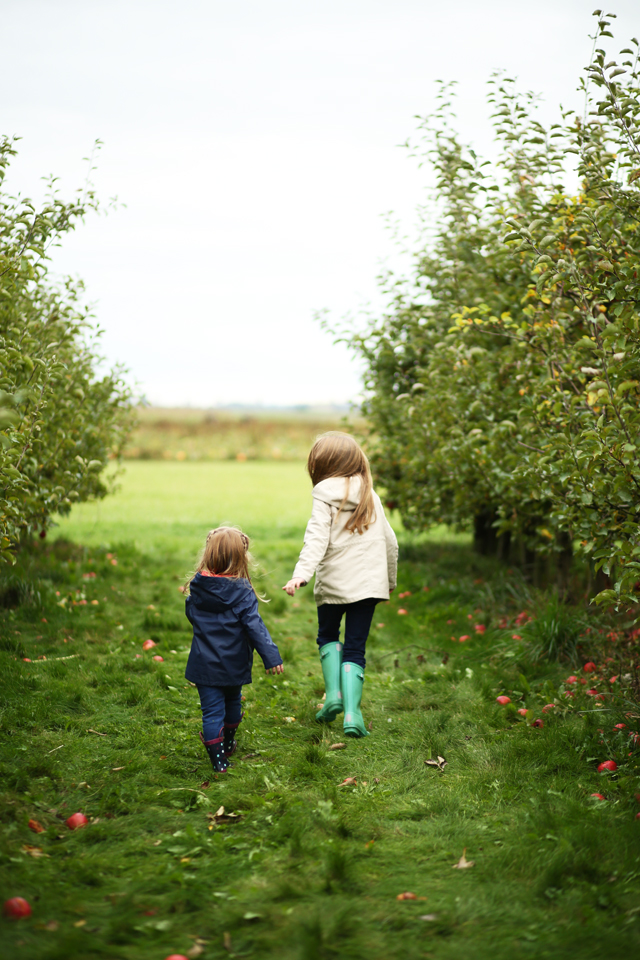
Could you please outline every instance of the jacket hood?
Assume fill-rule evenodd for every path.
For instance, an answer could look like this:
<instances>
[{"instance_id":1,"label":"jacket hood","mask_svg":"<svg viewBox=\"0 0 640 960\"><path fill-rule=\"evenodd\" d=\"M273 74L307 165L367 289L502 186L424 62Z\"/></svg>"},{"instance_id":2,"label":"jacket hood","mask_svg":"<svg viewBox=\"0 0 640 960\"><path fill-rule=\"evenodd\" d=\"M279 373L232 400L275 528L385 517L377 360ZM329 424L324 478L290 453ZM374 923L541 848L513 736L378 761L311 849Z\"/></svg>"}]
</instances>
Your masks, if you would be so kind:
<instances>
[{"instance_id":1,"label":"jacket hood","mask_svg":"<svg viewBox=\"0 0 640 960\"><path fill-rule=\"evenodd\" d=\"M250 582L242 578L220 577L210 577L197 573L191 582L189 590L191 595L196 602L200 598L215 599L224 604L231 604L237 601L239 595L245 592L248 586L251 590Z\"/></svg>"},{"instance_id":2,"label":"jacket hood","mask_svg":"<svg viewBox=\"0 0 640 960\"><path fill-rule=\"evenodd\" d=\"M337 508L340 507L347 492L347 498L342 509L349 510L354 510L359 503L362 485L362 480L358 475L349 478L339 477L329 478L320 482L313 488L312 496Z\"/></svg>"}]
</instances>

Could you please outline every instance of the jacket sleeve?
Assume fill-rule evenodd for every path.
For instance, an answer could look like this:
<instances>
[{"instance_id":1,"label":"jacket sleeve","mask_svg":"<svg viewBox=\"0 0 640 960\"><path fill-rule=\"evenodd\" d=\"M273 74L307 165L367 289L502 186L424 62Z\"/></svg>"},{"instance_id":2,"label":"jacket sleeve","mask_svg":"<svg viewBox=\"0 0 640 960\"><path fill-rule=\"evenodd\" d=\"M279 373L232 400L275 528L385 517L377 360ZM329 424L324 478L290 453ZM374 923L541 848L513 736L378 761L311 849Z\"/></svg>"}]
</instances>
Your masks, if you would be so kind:
<instances>
[{"instance_id":1,"label":"jacket sleeve","mask_svg":"<svg viewBox=\"0 0 640 960\"><path fill-rule=\"evenodd\" d=\"M266 670L283 663L282 658L277 647L273 641L258 611L258 600L252 589L247 591L247 596L234 606L234 611L244 628L252 646L259 654Z\"/></svg>"},{"instance_id":2,"label":"jacket sleeve","mask_svg":"<svg viewBox=\"0 0 640 960\"><path fill-rule=\"evenodd\" d=\"M189 595L185 600L185 614L190 623L193 623L191 612L191 607L192 601Z\"/></svg>"},{"instance_id":3,"label":"jacket sleeve","mask_svg":"<svg viewBox=\"0 0 640 960\"><path fill-rule=\"evenodd\" d=\"M332 518L330 505L325 502L314 497L312 513L307 525L304 538L304 545L293 573L293 579L301 578L308 583L325 554L329 543Z\"/></svg>"},{"instance_id":4,"label":"jacket sleeve","mask_svg":"<svg viewBox=\"0 0 640 960\"><path fill-rule=\"evenodd\" d=\"M397 584L398 543L395 534L383 512L384 522L384 529L386 545L389 586L390 590L395 588Z\"/></svg>"}]
</instances>

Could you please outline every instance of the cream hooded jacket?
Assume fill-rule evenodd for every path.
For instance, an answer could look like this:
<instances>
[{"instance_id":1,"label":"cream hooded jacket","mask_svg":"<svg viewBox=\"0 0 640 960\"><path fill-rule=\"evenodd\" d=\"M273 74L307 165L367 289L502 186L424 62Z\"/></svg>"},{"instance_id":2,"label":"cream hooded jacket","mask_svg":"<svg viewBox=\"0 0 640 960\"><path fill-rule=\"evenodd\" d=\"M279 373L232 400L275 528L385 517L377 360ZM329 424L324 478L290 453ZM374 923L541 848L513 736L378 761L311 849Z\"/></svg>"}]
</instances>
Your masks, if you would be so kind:
<instances>
[{"instance_id":1,"label":"cream hooded jacket","mask_svg":"<svg viewBox=\"0 0 640 960\"><path fill-rule=\"evenodd\" d=\"M312 490L313 504L312 513L305 532L304 545L292 577L309 582L315 572L316 576L314 594L317 605L325 604L345 604L368 598L388 599L390 590L396 587L398 545L395 535L387 520L379 496L374 492L374 520L362 534L345 530L345 525L360 500L361 478L356 476L349 478L329 478L317 484ZM347 498L340 512L345 493Z\"/></svg>"}]
</instances>

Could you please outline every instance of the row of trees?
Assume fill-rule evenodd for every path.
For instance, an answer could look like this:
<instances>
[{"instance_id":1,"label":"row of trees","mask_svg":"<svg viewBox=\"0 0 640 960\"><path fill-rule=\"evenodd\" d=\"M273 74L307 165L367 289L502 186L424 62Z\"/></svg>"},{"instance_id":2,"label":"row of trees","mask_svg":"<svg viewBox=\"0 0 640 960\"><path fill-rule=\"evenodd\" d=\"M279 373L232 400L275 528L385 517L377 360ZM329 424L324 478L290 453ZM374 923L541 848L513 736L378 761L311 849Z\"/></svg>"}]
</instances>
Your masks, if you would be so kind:
<instances>
[{"instance_id":1,"label":"row of trees","mask_svg":"<svg viewBox=\"0 0 640 960\"><path fill-rule=\"evenodd\" d=\"M29 200L8 195L2 188L11 159L16 155L15 140L0 139L0 561L13 562L17 545L26 535L45 531L54 514L67 513L74 502L106 495L110 483L103 473L109 458L118 457L131 425L131 395L118 370L100 375L97 336L88 308L82 305L83 284L71 280L55 283L48 272L51 249L98 203L90 186L71 202L60 201L53 183L47 200L38 210Z\"/></svg>"},{"instance_id":2,"label":"row of trees","mask_svg":"<svg viewBox=\"0 0 640 960\"><path fill-rule=\"evenodd\" d=\"M537 120L534 95L517 93L512 80L495 76L489 88L499 160L484 161L462 143L452 127L451 90L442 86L438 111L422 123L424 152L437 174L437 198L425 214L425 240L409 279L386 278L390 309L364 332L350 336L351 345L366 361L365 410L372 424L371 453L374 471L410 528L420 530L438 522L475 528L479 546L509 548L516 540L525 551L568 553L573 543L613 578L614 585L600 594L601 600L630 600L640 576L640 329L640 94L637 39L612 61L603 50L612 18L598 17L592 60L581 83L585 100L584 115L563 111L548 129Z\"/></svg>"}]
</instances>

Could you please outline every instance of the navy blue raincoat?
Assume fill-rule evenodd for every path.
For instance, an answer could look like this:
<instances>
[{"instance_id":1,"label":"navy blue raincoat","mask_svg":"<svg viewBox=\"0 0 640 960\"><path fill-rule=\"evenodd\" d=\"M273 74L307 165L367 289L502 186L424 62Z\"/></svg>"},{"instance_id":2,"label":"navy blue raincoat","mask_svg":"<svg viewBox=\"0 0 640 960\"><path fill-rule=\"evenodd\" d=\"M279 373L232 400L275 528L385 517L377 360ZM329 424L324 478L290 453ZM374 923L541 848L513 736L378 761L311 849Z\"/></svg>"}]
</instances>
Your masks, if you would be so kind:
<instances>
[{"instance_id":1,"label":"navy blue raincoat","mask_svg":"<svg viewBox=\"0 0 640 960\"><path fill-rule=\"evenodd\" d=\"M258 601L249 580L220 577L208 577L198 573L190 583L190 594L186 600L186 615L193 627L193 639L185 673L186 679L195 684L206 686L234 686L250 683L254 649L258 652L267 670L282 663L282 658L258 612Z\"/></svg>"}]
</instances>

